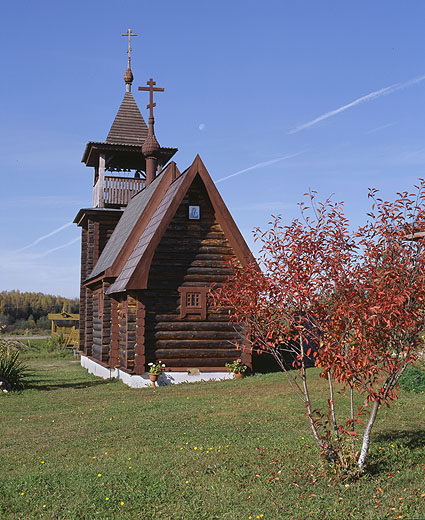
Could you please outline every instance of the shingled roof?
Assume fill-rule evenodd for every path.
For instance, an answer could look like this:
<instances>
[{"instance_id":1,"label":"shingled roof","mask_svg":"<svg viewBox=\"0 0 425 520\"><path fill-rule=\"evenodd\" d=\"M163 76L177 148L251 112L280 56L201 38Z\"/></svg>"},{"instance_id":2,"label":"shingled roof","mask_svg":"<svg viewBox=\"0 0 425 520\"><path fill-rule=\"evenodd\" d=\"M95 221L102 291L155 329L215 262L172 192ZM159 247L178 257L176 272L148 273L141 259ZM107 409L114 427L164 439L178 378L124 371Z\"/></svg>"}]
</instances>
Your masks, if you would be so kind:
<instances>
[{"instance_id":1,"label":"shingled roof","mask_svg":"<svg viewBox=\"0 0 425 520\"><path fill-rule=\"evenodd\" d=\"M160 179L160 175L147 187L134 196L130 201L105 247L100 256L93 270L87 280L91 279L96 277L112 266L134 227L147 205L155 191L158 185Z\"/></svg>"},{"instance_id":2,"label":"shingled roof","mask_svg":"<svg viewBox=\"0 0 425 520\"><path fill-rule=\"evenodd\" d=\"M148 129L141 113L131 92L126 92L123 100L112 125L105 143L113 144L142 145L146 139L148 134Z\"/></svg>"},{"instance_id":3,"label":"shingled roof","mask_svg":"<svg viewBox=\"0 0 425 520\"><path fill-rule=\"evenodd\" d=\"M141 236L136 246L129 257L123 269L114 283L109 290L107 294L118 292L125 290L126 286L143 256L153 237L157 231L162 221L176 194L177 190L180 186L185 176L180 174L180 177L172 183Z\"/></svg>"},{"instance_id":4,"label":"shingled roof","mask_svg":"<svg viewBox=\"0 0 425 520\"><path fill-rule=\"evenodd\" d=\"M241 264L244 265L252 259L252 255L205 167L198 155L191 166L180 175L175 163L171 163L161 176L154 181L146 190L155 189L149 198L149 202L157 199L150 211L144 210L137 212L133 211L132 204L126 208L121 219L110 240L116 243L112 249L116 250L123 242L122 238L118 240L113 235L121 235L120 227L127 229L131 226L132 239L128 230L126 244L130 246L120 260L116 257L113 270L110 274L117 277L106 293L111 294L135 288L146 289L147 277L154 252L160 240L196 175L199 175L207 191L214 209L217 220ZM105 268L106 263L101 266L106 248L91 276ZM138 272L138 265L143 265L142 272ZM143 197L143 191L134 198Z\"/></svg>"}]
</instances>

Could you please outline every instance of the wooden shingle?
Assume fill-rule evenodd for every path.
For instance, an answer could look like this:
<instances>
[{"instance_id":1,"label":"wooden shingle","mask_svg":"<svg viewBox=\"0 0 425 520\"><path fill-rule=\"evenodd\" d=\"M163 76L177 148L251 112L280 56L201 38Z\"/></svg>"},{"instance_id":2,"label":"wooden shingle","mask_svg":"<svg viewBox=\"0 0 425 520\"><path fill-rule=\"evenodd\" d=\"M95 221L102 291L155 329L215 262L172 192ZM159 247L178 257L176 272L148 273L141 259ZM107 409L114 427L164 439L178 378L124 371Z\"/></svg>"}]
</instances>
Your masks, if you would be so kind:
<instances>
[{"instance_id":1,"label":"wooden shingle","mask_svg":"<svg viewBox=\"0 0 425 520\"><path fill-rule=\"evenodd\" d=\"M126 92L123 100L112 125L105 143L113 144L142 145L146 139L148 134L148 128L138 107L131 92Z\"/></svg>"}]
</instances>

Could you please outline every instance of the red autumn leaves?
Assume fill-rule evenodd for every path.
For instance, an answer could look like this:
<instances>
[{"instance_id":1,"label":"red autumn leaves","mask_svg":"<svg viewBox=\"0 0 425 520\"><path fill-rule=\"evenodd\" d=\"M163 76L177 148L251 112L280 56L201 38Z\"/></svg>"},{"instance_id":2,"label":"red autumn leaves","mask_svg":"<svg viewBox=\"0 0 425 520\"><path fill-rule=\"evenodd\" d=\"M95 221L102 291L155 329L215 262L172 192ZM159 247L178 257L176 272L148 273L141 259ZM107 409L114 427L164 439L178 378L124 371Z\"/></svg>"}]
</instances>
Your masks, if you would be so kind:
<instances>
[{"instance_id":1,"label":"red autumn leaves","mask_svg":"<svg viewBox=\"0 0 425 520\"><path fill-rule=\"evenodd\" d=\"M363 404L357 411L360 416L365 408L372 412L363 435L362 449L357 462L360 467L364 465L369 445L370 431L381 403L389 405L397 395L397 382L407 365L415 361L418 351L423 347L425 284L425 252L420 233L425 230L425 184L421 179L414 193L401 192L393 202L384 201L377 196L376 190L370 190L372 210L365 225L353 231L343 213L343 204L330 201L317 202L315 192L307 194L309 204L301 203L301 217L285 225L281 217L276 217L265 232L256 229L255 238L263 243L257 262L241 268L235 263L236 274L214 294L216 305L228 308L232 321L249 326L252 350L270 352L284 369L286 356L292 355L301 371L302 383L295 383L294 388L305 401L314 435L325 454L332 462L342 449L342 440L345 434L354 435L354 422L359 420L353 409L353 391L360 394ZM327 414L313 409L307 385L306 356L312 356L323 377L328 378L330 395ZM351 394L351 411L348 420L337 424L332 385L335 381L344 385Z\"/></svg>"}]
</instances>

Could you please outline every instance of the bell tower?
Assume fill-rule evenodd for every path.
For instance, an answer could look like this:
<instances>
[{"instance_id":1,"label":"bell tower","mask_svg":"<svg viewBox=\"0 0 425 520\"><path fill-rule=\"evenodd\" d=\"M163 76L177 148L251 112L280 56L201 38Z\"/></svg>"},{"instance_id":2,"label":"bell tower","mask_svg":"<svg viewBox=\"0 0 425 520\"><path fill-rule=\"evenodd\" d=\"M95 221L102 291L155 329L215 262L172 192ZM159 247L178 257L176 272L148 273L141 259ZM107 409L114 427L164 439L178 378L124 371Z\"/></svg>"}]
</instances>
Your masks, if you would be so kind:
<instances>
[{"instance_id":1,"label":"bell tower","mask_svg":"<svg viewBox=\"0 0 425 520\"><path fill-rule=\"evenodd\" d=\"M139 90L150 90L151 94L149 125L149 130L132 94L131 89L134 78L131 67L131 38L138 36L129 29L122 36L128 37L127 60L127 68L124 75L125 90L124 97L105 141L101 142L90 141L86 145L82 160L86 165L94 168L93 197L93 208L123 208L130 202L131 197L143 189L161 172L163 167L173 156L178 149L172 148L160 147L153 132L153 107L152 92L165 90L153 87L154 83L148 87L139 87ZM148 183L146 177L148 169L149 173Z\"/></svg>"},{"instance_id":2,"label":"bell tower","mask_svg":"<svg viewBox=\"0 0 425 520\"><path fill-rule=\"evenodd\" d=\"M164 90L153 88L154 82L147 88L142 86L140 90L151 90L151 113L149 130L131 91L132 85L134 79L131 66L131 38L138 36L129 29L123 35L128 37L127 66L124 76L125 90L123 99L105 141L101 142L91 141L87 143L81 161L93 169L94 173L92 208L80 209L74 221L82 230L81 264L80 315L80 350L84 348L90 356L93 343L93 299L89 289L84 286L84 282L91 274L101 254L118 223L125 208L135 194L145 189L154 178L161 173L163 166L177 153L177 148L160 147L153 132L152 91ZM102 284L106 287L109 280L104 280Z\"/></svg>"}]
</instances>

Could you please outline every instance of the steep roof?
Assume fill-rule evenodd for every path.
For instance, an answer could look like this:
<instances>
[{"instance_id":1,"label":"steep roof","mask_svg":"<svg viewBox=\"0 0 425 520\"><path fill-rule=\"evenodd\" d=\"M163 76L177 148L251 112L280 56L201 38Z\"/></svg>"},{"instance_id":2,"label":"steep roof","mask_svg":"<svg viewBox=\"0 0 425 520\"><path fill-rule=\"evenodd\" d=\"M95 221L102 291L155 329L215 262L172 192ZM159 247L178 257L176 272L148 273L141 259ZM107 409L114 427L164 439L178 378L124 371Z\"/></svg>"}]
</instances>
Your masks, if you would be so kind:
<instances>
[{"instance_id":1,"label":"steep roof","mask_svg":"<svg viewBox=\"0 0 425 520\"><path fill-rule=\"evenodd\" d=\"M142 145L148 134L148 128L131 92L126 92L123 100L112 125L105 143L112 144Z\"/></svg>"},{"instance_id":2,"label":"steep roof","mask_svg":"<svg viewBox=\"0 0 425 520\"><path fill-rule=\"evenodd\" d=\"M162 192L155 208L153 208L150 215L146 212L136 223L133 216L133 238L137 236L137 241L128 249L116 279L107 292L111 294L124 291L128 289L141 289L145 288L150 267L155 250L196 175L199 175L204 184L214 209L216 217L237 258L243 266L252 259L252 255L203 163L198 154L190 167L176 178L177 166L172 162L163 175L163 185L161 191L157 183L156 193ZM128 206L121 219L123 219L129 208ZM130 217L127 217L129 225Z\"/></svg>"},{"instance_id":3,"label":"steep roof","mask_svg":"<svg viewBox=\"0 0 425 520\"><path fill-rule=\"evenodd\" d=\"M159 176L147 187L134 196L130 201L105 247L102 252L92 272L89 276L87 280L97 277L107 269L112 266L130 235L135 225L151 199L159 183L161 176Z\"/></svg>"},{"instance_id":4,"label":"steep roof","mask_svg":"<svg viewBox=\"0 0 425 520\"><path fill-rule=\"evenodd\" d=\"M110 292L119 292L125 290L126 286L143 256L156 233L163 219L173 200L178 189L182 183L185 175L181 175L178 179L172 183L148 224L146 227L139 240L114 284L110 287Z\"/></svg>"}]
</instances>

